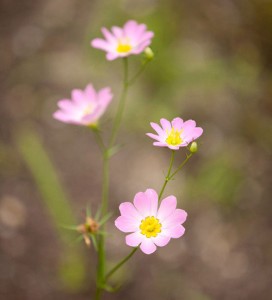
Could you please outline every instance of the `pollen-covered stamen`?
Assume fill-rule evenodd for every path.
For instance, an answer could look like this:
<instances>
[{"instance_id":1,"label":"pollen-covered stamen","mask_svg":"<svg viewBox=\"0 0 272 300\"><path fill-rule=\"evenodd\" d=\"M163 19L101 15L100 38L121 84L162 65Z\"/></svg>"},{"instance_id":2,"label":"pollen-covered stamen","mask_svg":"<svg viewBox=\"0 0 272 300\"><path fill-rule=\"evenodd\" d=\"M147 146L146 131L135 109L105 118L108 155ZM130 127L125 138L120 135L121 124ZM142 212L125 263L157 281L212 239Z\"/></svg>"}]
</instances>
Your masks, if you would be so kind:
<instances>
[{"instance_id":1,"label":"pollen-covered stamen","mask_svg":"<svg viewBox=\"0 0 272 300\"><path fill-rule=\"evenodd\" d=\"M175 146L182 144L183 140L181 137L181 134L182 130L179 131L172 127L171 131L169 132L167 129L167 133L168 135L165 141L168 145Z\"/></svg>"},{"instance_id":2,"label":"pollen-covered stamen","mask_svg":"<svg viewBox=\"0 0 272 300\"><path fill-rule=\"evenodd\" d=\"M156 237L161 231L161 228L162 226L159 220L153 216L149 217L147 217L141 221L140 227L141 231L141 234L145 235L148 238L152 237Z\"/></svg>"}]
</instances>

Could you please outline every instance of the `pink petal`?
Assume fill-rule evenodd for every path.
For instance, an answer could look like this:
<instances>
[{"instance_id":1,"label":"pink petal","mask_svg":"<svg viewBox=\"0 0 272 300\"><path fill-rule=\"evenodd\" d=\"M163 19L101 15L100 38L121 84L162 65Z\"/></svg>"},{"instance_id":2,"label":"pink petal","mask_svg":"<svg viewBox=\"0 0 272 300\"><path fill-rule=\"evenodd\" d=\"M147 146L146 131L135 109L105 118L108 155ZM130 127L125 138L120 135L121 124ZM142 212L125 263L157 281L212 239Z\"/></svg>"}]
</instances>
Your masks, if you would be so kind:
<instances>
[{"instance_id":1,"label":"pink petal","mask_svg":"<svg viewBox=\"0 0 272 300\"><path fill-rule=\"evenodd\" d=\"M111 61L119 57L120 57L120 55L116 53L112 53L110 52L106 54L106 58L110 61Z\"/></svg>"},{"instance_id":2,"label":"pink petal","mask_svg":"<svg viewBox=\"0 0 272 300\"><path fill-rule=\"evenodd\" d=\"M141 246L140 244L140 249L146 254L151 254L155 252L157 248L156 246L151 239L152 238L144 238L142 241Z\"/></svg>"},{"instance_id":3,"label":"pink petal","mask_svg":"<svg viewBox=\"0 0 272 300\"><path fill-rule=\"evenodd\" d=\"M150 210L149 212L151 216L155 216L157 215L158 205L158 196L155 190L151 189L147 189L145 193L148 198L149 198L150 204Z\"/></svg>"},{"instance_id":4,"label":"pink petal","mask_svg":"<svg viewBox=\"0 0 272 300\"><path fill-rule=\"evenodd\" d=\"M172 127L174 127L177 131L178 129L178 131L182 129L183 125L183 120L180 118L176 118L170 123L172 123Z\"/></svg>"},{"instance_id":5,"label":"pink petal","mask_svg":"<svg viewBox=\"0 0 272 300\"><path fill-rule=\"evenodd\" d=\"M115 221L115 226L120 230L124 232L133 232L138 230L140 225L138 221L137 223L137 220L130 218L128 218L124 216L119 216Z\"/></svg>"},{"instance_id":6,"label":"pink petal","mask_svg":"<svg viewBox=\"0 0 272 300\"><path fill-rule=\"evenodd\" d=\"M160 205L157 216L160 221L161 222L162 222L175 211L177 203L176 197L172 196L166 197L168 198L163 199Z\"/></svg>"},{"instance_id":7,"label":"pink petal","mask_svg":"<svg viewBox=\"0 0 272 300\"><path fill-rule=\"evenodd\" d=\"M161 127L156 123L152 122L150 124L152 128L156 131L158 135L164 135L165 134Z\"/></svg>"},{"instance_id":8,"label":"pink petal","mask_svg":"<svg viewBox=\"0 0 272 300\"><path fill-rule=\"evenodd\" d=\"M88 98L88 103L93 102L97 102L97 94L92 84L88 84L86 88L85 89L85 93L87 100Z\"/></svg>"},{"instance_id":9,"label":"pink petal","mask_svg":"<svg viewBox=\"0 0 272 300\"><path fill-rule=\"evenodd\" d=\"M99 104L102 104L102 106L107 106L112 99L113 96L110 88L108 87L102 89L98 92Z\"/></svg>"},{"instance_id":10,"label":"pink petal","mask_svg":"<svg viewBox=\"0 0 272 300\"><path fill-rule=\"evenodd\" d=\"M187 216L187 212L181 209L177 209L163 221L163 226L167 228L182 224L186 221Z\"/></svg>"},{"instance_id":11,"label":"pink petal","mask_svg":"<svg viewBox=\"0 0 272 300\"><path fill-rule=\"evenodd\" d=\"M91 41L91 45L92 47L106 51L106 52L111 50L112 46L106 41L102 39L98 38L95 39Z\"/></svg>"},{"instance_id":12,"label":"pink petal","mask_svg":"<svg viewBox=\"0 0 272 300\"><path fill-rule=\"evenodd\" d=\"M64 122L69 122L71 119L71 117L63 112L59 110L60 111L56 111L53 115L53 117L57 120Z\"/></svg>"},{"instance_id":13,"label":"pink petal","mask_svg":"<svg viewBox=\"0 0 272 300\"><path fill-rule=\"evenodd\" d=\"M99 91L97 95L98 100L97 101L97 106L95 112L94 111L95 115L93 117L97 119L99 119L102 114L104 113L112 99L113 95L112 94L110 88L104 88Z\"/></svg>"},{"instance_id":14,"label":"pink petal","mask_svg":"<svg viewBox=\"0 0 272 300\"><path fill-rule=\"evenodd\" d=\"M189 129L190 128L195 128L196 126L196 122L193 120L188 120L183 123L183 127L184 131Z\"/></svg>"},{"instance_id":15,"label":"pink petal","mask_svg":"<svg viewBox=\"0 0 272 300\"><path fill-rule=\"evenodd\" d=\"M119 27L115 26L113 26L112 29L112 31L117 40L124 38L123 30Z\"/></svg>"},{"instance_id":16,"label":"pink petal","mask_svg":"<svg viewBox=\"0 0 272 300\"><path fill-rule=\"evenodd\" d=\"M162 140L161 139L161 137L151 133L146 133L146 135L153 139L157 140L158 141Z\"/></svg>"},{"instance_id":17,"label":"pink petal","mask_svg":"<svg viewBox=\"0 0 272 300\"><path fill-rule=\"evenodd\" d=\"M151 40L146 40L148 41L144 41L138 44L132 51L132 53L137 54L138 54L144 51L144 49L150 45L151 44Z\"/></svg>"},{"instance_id":18,"label":"pink petal","mask_svg":"<svg viewBox=\"0 0 272 300\"><path fill-rule=\"evenodd\" d=\"M101 30L107 41L111 44L117 44L117 40L116 39L109 30L103 27Z\"/></svg>"},{"instance_id":19,"label":"pink petal","mask_svg":"<svg viewBox=\"0 0 272 300\"><path fill-rule=\"evenodd\" d=\"M156 236L158 237L152 238L152 240L157 246L162 247L168 244L171 238L172 237L167 236L160 235Z\"/></svg>"},{"instance_id":20,"label":"pink petal","mask_svg":"<svg viewBox=\"0 0 272 300\"><path fill-rule=\"evenodd\" d=\"M178 238L182 236L185 232L185 228L181 225L177 225L177 226L165 229L163 231L164 234L172 238Z\"/></svg>"},{"instance_id":21,"label":"pink petal","mask_svg":"<svg viewBox=\"0 0 272 300\"><path fill-rule=\"evenodd\" d=\"M131 218L137 220L137 221L141 221L142 217L141 216L132 203L128 202L124 202L120 204L119 209L122 216L126 216L127 218Z\"/></svg>"},{"instance_id":22,"label":"pink petal","mask_svg":"<svg viewBox=\"0 0 272 300\"><path fill-rule=\"evenodd\" d=\"M126 236L126 244L129 246L136 247L141 243L144 238L144 236L138 231L139 232L135 232L130 234Z\"/></svg>"},{"instance_id":23,"label":"pink petal","mask_svg":"<svg viewBox=\"0 0 272 300\"><path fill-rule=\"evenodd\" d=\"M134 28L130 28L133 30L130 33L131 38L133 38L135 42L136 41L140 42L142 37L145 33L147 29L146 25L144 24L137 24Z\"/></svg>"},{"instance_id":24,"label":"pink petal","mask_svg":"<svg viewBox=\"0 0 272 300\"><path fill-rule=\"evenodd\" d=\"M75 106L71 100L69 100L63 99L65 100L60 100L58 103L59 108L61 108L64 112L73 113L75 109Z\"/></svg>"},{"instance_id":25,"label":"pink petal","mask_svg":"<svg viewBox=\"0 0 272 300\"><path fill-rule=\"evenodd\" d=\"M73 89L71 93L72 97L72 99L75 104L76 105L80 107L82 107L87 106L85 105L89 103L88 102L87 98L82 90L77 89Z\"/></svg>"},{"instance_id":26,"label":"pink petal","mask_svg":"<svg viewBox=\"0 0 272 300\"><path fill-rule=\"evenodd\" d=\"M137 46L137 47L132 50L133 55L134 54L138 54L144 51L146 47L150 45L151 41L149 40L144 42L143 42L138 45Z\"/></svg>"},{"instance_id":27,"label":"pink petal","mask_svg":"<svg viewBox=\"0 0 272 300\"><path fill-rule=\"evenodd\" d=\"M167 143L168 148L172 149L173 150L179 150L180 146L176 146L168 145Z\"/></svg>"},{"instance_id":28,"label":"pink petal","mask_svg":"<svg viewBox=\"0 0 272 300\"><path fill-rule=\"evenodd\" d=\"M145 191L147 192L140 192L136 194L134 200L134 204L136 208L141 215L143 217L152 216L156 216L157 211L158 199L157 193L154 190L150 189L149 189Z\"/></svg>"},{"instance_id":29,"label":"pink petal","mask_svg":"<svg viewBox=\"0 0 272 300\"><path fill-rule=\"evenodd\" d=\"M187 142L187 144L198 138L198 137L202 135L203 131L203 129L199 127L195 127L188 125L184 130L181 135L183 139ZM192 123L191 124L192 126Z\"/></svg>"},{"instance_id":30,"label":"pink petal","mask_svg":"<svg viewBox=\"0 0 272 300\"><path fill-rule=\"evenodd\" d=\"M128 36L133 37L133 35L137 34L137 30L138 31L140 26L137 22L133 20L130 20L126 22L124 26L124 31L127 37ZM146 28L145 24L144 27L141 29L143 30L147 29Z\"/></svg>"},{"instance_id":31,"label":"pink petal","mask_svg":"<svg viewBox=\"0 0 272 300\"><path fill-rule=\"evenodd\" d=\"M200 127L196 127L193 132L193 134L192 132L193 138L194 140L200 137L203 133L203 129Z\"/></svg>"},{"instance_id":32,"label":"pink petal","mask_svg":"<svg viewBox=\"0 0 272 300\"><path fill-rule=\"evenodd\" d=\"M168 145L164 142L154 142L153 145L155 146L164 147L168 147Z\"/></svg>"},{"instance_id":33,"label":"pink petal","mask_svg":"<svg viewBox=\"0 0 272 300\"><path fill-rule=\"evenodd\" d=\"M96 124L96 123L100 116L97 112L97 106L96 109L93 113L85 115L81 118L81 122L85 124L86 125Z\"/></svg>"},{"instance_id":34,"label":"pink petal","mask_svg":"<svg viewBox=\"0 0 272 300\"><path fill-rule=\"evenodd\" d=\"M139 37L139 42L144 43L142 42L146 42L151 43L151 39L154 37L154 33L150 31L144 33L140 36Z\"/></svg>"},{"instance_id":35,"label":"pink petal","mask_svg":"<svg viewBox=\"0 0 272 300\"><path fill-rule=\"evenodd\" d=\"M160 120L160 122L164 131L168 130L169 132L171 129L171 123L167 120L163 118Z\"/></svg>"}]
</instances>

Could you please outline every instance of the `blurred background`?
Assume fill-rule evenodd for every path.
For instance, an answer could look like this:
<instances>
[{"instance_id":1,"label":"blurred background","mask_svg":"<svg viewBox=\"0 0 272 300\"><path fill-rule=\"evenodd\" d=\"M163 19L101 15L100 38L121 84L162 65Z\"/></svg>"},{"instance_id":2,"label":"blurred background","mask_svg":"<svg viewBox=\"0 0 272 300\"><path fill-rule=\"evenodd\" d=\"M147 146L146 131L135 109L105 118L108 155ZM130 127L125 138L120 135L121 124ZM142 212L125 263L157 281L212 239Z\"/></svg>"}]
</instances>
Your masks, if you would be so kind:
<instances>
[{"instance_id":1,"label":"blurred background","mask_svg":"<svg viewBox=\"0 0 272 300\"><path fill-rule=\"evenodd\" d=\"M129 18L145 23L155 34L152 45L156 57L131 89L118 142L125 146L111 161L110 203L114 214L109 223L108 253L109 265L114 264L131 250L124 244L124 235L113 226L120 202L132 200L136 192L149 188L160 189L168 165L170 152L165 149L152 147L152 141L144 134L151 131L149 121L158 122L161 117L172 119L177 116L187 119L195 119L205 132L199 141L199 151L184 169L166 188L165 195L175 194L179 201L179 206L189 213L184 237L148 256L140 252L113 278L113 283L125 282L117 294L104 294L104 299L208 300L219 299L272 299L271 181L272 111L272 1L268 0L167 0L121 0L111 1L69 0L25 1L0 0L1 35L0 52L0 86L1 90L0 111L0 176L1 180L0 203L0 299L16 300L75 299L80 300L91 299L94 290L95 256L94 250L76 242L77 235L60 227L84 222L86 205L96 211L101 194L101 157L92 134L85 128L62 124L52 118L58 100L69 96L73 88L83 88L91 81L97 89L108 85L112 87L115 97L101 124L106 137L114 114L122 80L122 62L118 60L111 62L106 61L104 52L91 48L89 44L91 39L102 36L99 28L103 26L123 25ZM131 75L141 63L141 57L130 57ZM176 164L184 158L184 151L179 151Z\"/></svg>"}]
</instances>

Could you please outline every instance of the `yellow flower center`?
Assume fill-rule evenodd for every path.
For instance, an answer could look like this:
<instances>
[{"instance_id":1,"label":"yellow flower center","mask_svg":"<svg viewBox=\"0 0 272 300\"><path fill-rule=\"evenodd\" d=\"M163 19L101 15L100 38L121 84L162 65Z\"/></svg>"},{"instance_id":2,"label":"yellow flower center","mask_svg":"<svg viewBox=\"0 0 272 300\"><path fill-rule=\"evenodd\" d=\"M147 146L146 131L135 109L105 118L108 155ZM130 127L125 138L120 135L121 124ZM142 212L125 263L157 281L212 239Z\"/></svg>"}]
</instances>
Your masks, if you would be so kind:
<instances>
[{"instance_id":1,"label":"yellow flower center","mask_svg":"<svg viewBox=\"0 0 272 300\"><path fill-rule=\"evenodd\" d=\"M88 115L93 113L94 109L95 108L93 104L89 104L84 110L83 112L83 116Z\"/></svg>"},{"instance_id":2,"label":"yellow flower center","mask_svg":"<svg viewBox=\"0 0 272 300\"><path fill-rule=\"evenodd\" d=\"M132 46L128 43L119 43L116 50L117 50L117 52L121 53L125 53L129 52L132 48Z\"/></svg>"},{"instance_id":3,"label":"yellow flower center","mask_svg":"<svg viewBox=\"0 0 272 300\"><path fill-rule=\"evenodd\" d=\"M166 140L165 140L168 145L175 146L180 145L183 141L183 140L180 135L182 131L182 130L179 131L173 128L172 128L170 132L168 130L167 132L168 136L167 136Z\"/></svg>"},{"instance_id":4,"label":"yellow flower center","mask_svg":"<svg viewBox=\"0 0 272 300\"><path fill-rule=\"evenodd\" d=\"M147 217L141 221L140 227L141 231L141 234L145 235L148 238L157 236L157 234L161 232L161 228L162 226L158 219L153 216L149 217Z\"/></svg>"}]
</instances>

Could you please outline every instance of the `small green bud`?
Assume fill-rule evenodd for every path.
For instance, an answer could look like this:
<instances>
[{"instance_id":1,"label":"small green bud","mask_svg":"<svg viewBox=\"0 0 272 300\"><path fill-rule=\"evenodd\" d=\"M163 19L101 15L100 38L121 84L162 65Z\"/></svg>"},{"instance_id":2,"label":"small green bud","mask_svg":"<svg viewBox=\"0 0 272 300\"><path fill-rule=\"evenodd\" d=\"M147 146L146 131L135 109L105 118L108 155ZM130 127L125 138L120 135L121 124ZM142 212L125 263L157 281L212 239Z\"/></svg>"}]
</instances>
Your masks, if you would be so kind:
<instances>
[{"instance_id":1,"label":"small green bud","mask_svg":"<svg viewBox=\"0 0 272 300\"><path fill-rule=\"evenodd\" d=\"M198 146L196 142L192 142L192 144L190 146L190 152L192 153L196 153L198 150Z\"/></svg>"},{"instance_id":2,"label":"small green bud","mask_svg":"<svg viewBox=\"0 0 272 300\"><path fill-rule=\"evenodd\" d=\"M154 54L151 48L150 47L146 47L148 48L145 48L144 53L147 60L152 60L154 58Z\"/></svg>"}]
</instances>

